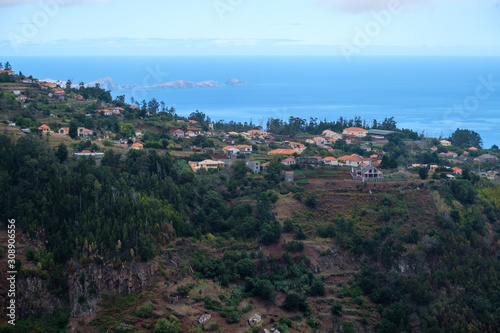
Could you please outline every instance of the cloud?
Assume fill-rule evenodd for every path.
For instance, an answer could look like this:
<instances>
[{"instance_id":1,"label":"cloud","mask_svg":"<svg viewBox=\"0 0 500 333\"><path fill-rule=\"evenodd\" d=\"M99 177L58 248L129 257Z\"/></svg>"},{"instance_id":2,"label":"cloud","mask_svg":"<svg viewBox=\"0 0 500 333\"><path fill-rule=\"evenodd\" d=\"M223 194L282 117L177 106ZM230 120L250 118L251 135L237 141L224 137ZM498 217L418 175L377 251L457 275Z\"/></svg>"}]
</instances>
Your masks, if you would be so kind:
<instances>
[{"instance_id":1,"label":"cloud","mask_svg":"<svg viewBox=\"0 0 500 333\"><path fill-rule=\"evenodd\" d=\"M316 3L321 6L325 6L330 7L334 9L339 10L354 12L361 12L373 10L385 9L393 5L399 6L400 5L416 5L425 4L433 2L448 2L459 1L457 0L316 0Z\"/></svg>"},{"instance_id":2,"label":"cloud","mask_svg":"<svg viewBox=\"0 0 500 333\"><path fill-rule=\"evenodd\" d=\"M24 4L41 4L39 3L51 4L56 3L60 5L81 5L97 3L104 3L113 1L111 0L0 0L0 6L12 6Z\"/></svg>"}]
</instances>

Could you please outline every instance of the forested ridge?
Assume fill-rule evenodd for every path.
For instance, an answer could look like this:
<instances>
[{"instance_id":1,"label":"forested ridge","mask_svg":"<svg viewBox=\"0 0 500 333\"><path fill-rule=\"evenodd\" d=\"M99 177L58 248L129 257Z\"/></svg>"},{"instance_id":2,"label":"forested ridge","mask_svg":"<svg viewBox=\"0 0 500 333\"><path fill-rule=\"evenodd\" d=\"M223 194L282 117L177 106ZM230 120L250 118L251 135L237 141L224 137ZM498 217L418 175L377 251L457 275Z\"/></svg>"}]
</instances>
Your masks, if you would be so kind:
<instances>
[{"instance_id":1,"label":"forested ridge","mask_svg":"<svg viewBox=\"0 0 500 333\"><path fill-rule=\"evenodd\" d=\"M15 217L19 228L33 237L47 239L47 252L36 254L43 270L50 272L72 260L119 263L128 261L153 259L161 246L179 238L200 239L213 234L222 239L257 240L261 245L272 244L279 240L282 232L294 234L295 241L288 243L282 257L268 258L258 251L246 254L228 251L222 258L209 258L206 253L194 253L190 261L199 277L211 279L223 286L239 284L244 297L253 295L272 302L280 292L287 295L283 308L300 311L308 318L314 317L314 304L307 297L328 295L333 291L325 288L325 277L314 273L306 256L289 256L303 250L303 240L318 237L334 240L335 246L359 259L363 267L351 285L343 287L341 298L350 297L364 307L363 294L376 305L382 319L375 325L378 332L403 332L419 326L424 332L494 332L499 330L500 306L498 246L498 226L500 186L475 177L453 181L434 181L422 186L435 195L436 214L433 220L409 230L402 218L413 211L405 210L394 191L386 191L374 209L378 223L371 234L362 231L367 208L357 204L351 216L340 216L325 223L310 225L299 216L296 221L285 221L283 229L274 218L271 208L277 198L276 189L285 190L272 174L278 175L283 166L275 164L263 178L250 177L236 167L229 173L203 172L194 174L184 161L172 158L168 153L161 155L153 150L131 151L123 158L109 149L98 166L93 158L59 160L58 150L45 147L38 139L28 136L20 138L15 142L5 135L0 135L1 210L3 219ZM321 193L311 193L301 198L311 212L325 203L321 199ZM401 258L412 263L412 274L401 274ZM342 316L342 302L332 301L332 313ZM251 202L228 205L235 197L248 196Z\"/></svg>"}]
</instances>

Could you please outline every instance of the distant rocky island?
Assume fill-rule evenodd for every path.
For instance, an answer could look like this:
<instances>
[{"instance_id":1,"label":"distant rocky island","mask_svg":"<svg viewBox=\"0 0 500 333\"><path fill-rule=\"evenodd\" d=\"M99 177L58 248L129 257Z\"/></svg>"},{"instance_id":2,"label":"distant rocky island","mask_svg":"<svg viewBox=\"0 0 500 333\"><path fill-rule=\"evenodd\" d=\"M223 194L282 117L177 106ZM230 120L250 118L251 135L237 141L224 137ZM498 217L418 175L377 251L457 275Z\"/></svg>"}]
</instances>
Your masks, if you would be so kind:
<instances>
[{"instance_id":1,"label":"distant rocky island","mask_svg":"<svg viewBox=\"0 0 500 333\"><path fill-rule=\"evenodd\" d=\"M196 82L185 80L177 80L158 84L149 86L131 85L120 86L114 82L112 78L106 77L84 84L85 87L92 87L98 84L102 88L106 90L135 89L171 89L194 88L203 88L227 86L248 86L247 82L233 78L229 78L224 84L220 84L219 82L211 80ZM64 88L67 82L65 81L49 79L45 79L44 82L51 82L59 85ZM72 83L72 88L78 88L79 84Z\"/></svg>"}]
</instances>

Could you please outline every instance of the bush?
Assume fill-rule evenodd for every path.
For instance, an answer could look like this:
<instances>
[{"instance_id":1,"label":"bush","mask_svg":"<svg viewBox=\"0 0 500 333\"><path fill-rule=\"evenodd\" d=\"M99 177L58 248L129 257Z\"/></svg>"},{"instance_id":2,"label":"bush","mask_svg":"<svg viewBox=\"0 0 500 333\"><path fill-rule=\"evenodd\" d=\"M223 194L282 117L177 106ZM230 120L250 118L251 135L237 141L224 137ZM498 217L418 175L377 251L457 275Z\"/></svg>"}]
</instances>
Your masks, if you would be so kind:
<instances>
[{"instance_id":1,"label":"bush","mask_svg":"<svg viewBox=\"0 0 500 333\"><path fill-rule=\"evenodd\" d=\"M193 290L194 285L192 284L188 284L190 285L185 285L177 287L177 293L184 297L188 296L189 293L192 288Z\"/></svg>"},{"instance_id":2,"label":"bush","mask_svg":"<svg viewBox=\"0 0 500 333\"><path fill-rule=\"evenodd\" d=\"M288 188L290 192L295 193L300 193L304 192L305 189L303 187L291 185L292 186L288 186L290 187Z\"/></svg>"},{"instance_id":3,"label":"bush","mask_svg":"<svg viewBox=\"0 0 500 333\"><path fill-rule=\"evenodd\" d=\"M239 321L242 315L242 312L235 306L228 306L223 308L221 312L221 316L225 318L228 324L233 323L235 323Z\"/></svg>"},{"instance_id":4,"label":"bush","mask_svg":"<svg viewBox=\"0 0 500 333\"><path fill-rule=\"evenodd\" d=\"M285 245L286 250L287 250L290 252L299 252L303 251L304 247L304 243L300 241L293 241L291 242L290 242Z\"/></svg>"},{"instance_id":5,"label":"bush","mask_svg":"<svg viewBox=\"0 0 500 333\"><path fill-rule=\"evenodd\" d=\"M33 261L35 257L35 252L32 248L28 248L26 252L26 257L28 261ZM3 251L3 248L2 249Z\"/></svg>"},{"instance_id":6,"label":"bush","mask_svg":"<svg viewBox=\"0 0 500 333\"><path fill-rule=\"evenodd\" d=\"M293 232L294 230L293 222L289 219L286 219L284 222L283 228L283 232Z\"/></svg>"},{"instance_id":7,"label":"bush","mask_svg":"<svg viewBox=\"0 0 500 333\"><path fill-rule=\"evenodd\" d=\"M303 199L305 205L310 208L316 208L317 205L319 201L319 198L317 194L313 192L309 192L305 197L304 200Z\"/></svg>"},{"instance_id":8,"label":"bush","mask_svg":"<svg viewBox=\"0 0 500 333\"><path fill-rule=\"evenodd\" d=\"M114 144L110 141L106 140L102 142L103 146L110 147L114 146L112 145Z\"/></svg>"},{"instance_id":9,"label":"bush","mask_svg":"<svg viewBox=\"0 0 500 333\"><path fill-rule=\"evenodd\" d=\"M252 260L248 258L244 258L246 259L242 259L237 262L236 267L238 272L242 278L247 277L253 277L255 273L255 266Z\"/></svg>"},{"instance_id":10,"label":"bush","mask_svg":"<svg viewBox=\"0 0 500 333\"><path fill-rule=\"evenodd\" d=\"M321 280L317 280L317 279L311 284L310 294L314 296L324 296L326 293L326 289L324 284Z\"/></svg>"},{"instance_id":11,"label":"bush","mask_svg":"<svg viewBox=\"0 0 500 333\"><path fill-rule=\"evenodd\" d=\"M158 320L155 327L154 332L157 333L182 333L182 327L180 322L178 318L172 315L168 318L170 319L163 318Z\"/></svg>"},{"instance_id":12,"label":"bush","mask_svg":"<svg viewBox=\"0 0 500 333\"><path fill-rule=\"evenodd\" d=\"M205 296L204 301L204 305L205 309L210 310L220 310L222 307L221 303L218 301L209 296Z\"/></svg>"},{"instance_id":13,"label":"bush","mask_svg":"<svg viewBox=\"0 0 500 333\"><path fill-rule=\"evenodd\" d=\"M136 315L142 318L148 318L151 316L153 309L154 311L154 305L150 302L148 302L144 304L140 306L139 306L136 312Z\"/></svg>"},{"instance_id":14,"label":"bush","mask_svg":"<svg viewBox=\"0 0 500 333\"><path fill-rule=\"evenodd\" d=\"M306 239L306 235L303 230L302 226L299 226L299 227L295 236L295 239L298 240L304 240Z\"/></svg>"},{"instance_id":15,"label":"bush","mask_svg":"<svg viewBox=\"0 0 500 333\"><path fill-rule=\"evenodd\" d=\"M332 305L331 312L332 314L338 316L342 316L343 311L342 304L337 302L336 302Z\"/></svg>"}]
</instances>

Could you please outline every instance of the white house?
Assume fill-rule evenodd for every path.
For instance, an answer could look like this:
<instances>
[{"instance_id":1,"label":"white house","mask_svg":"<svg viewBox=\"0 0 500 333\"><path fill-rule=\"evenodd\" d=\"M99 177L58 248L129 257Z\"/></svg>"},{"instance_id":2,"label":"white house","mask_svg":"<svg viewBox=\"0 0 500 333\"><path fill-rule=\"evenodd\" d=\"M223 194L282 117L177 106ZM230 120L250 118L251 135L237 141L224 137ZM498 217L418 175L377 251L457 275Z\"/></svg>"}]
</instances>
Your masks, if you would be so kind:
<instances>
[{"instance_id":1,"label":"white house","mask_svg":"<svg viewBox=\"0 0 500 333\"><path fill-rule=\"evenodd\" d=\"M330 156L328 157L323 158L323 162L327 165L339 165L338 162L339 161L335 158Z\"/></svg>"},{"instance_id":2,"label":"white house","mask_svg":"<svg viewBox=\"0 0 500 333\"><path fill-rule=\"evenodd\" d=\"M358 137L364 137L368 134L368 130L362 129L364 128L354 127L345 128L342 134L345 135L352 135Z\"/></svg>"},{"instance_id":3,"label":"white house","mask_svg":"<svg viewBox=\"0 0 500 333\"><path fill-rule=\"evenodd\" d=\"M330 130L325 130L322 132L322 136L324 136L328 138L335 139L342 139L342 135Z\"/></svg>"}]
</instances>

